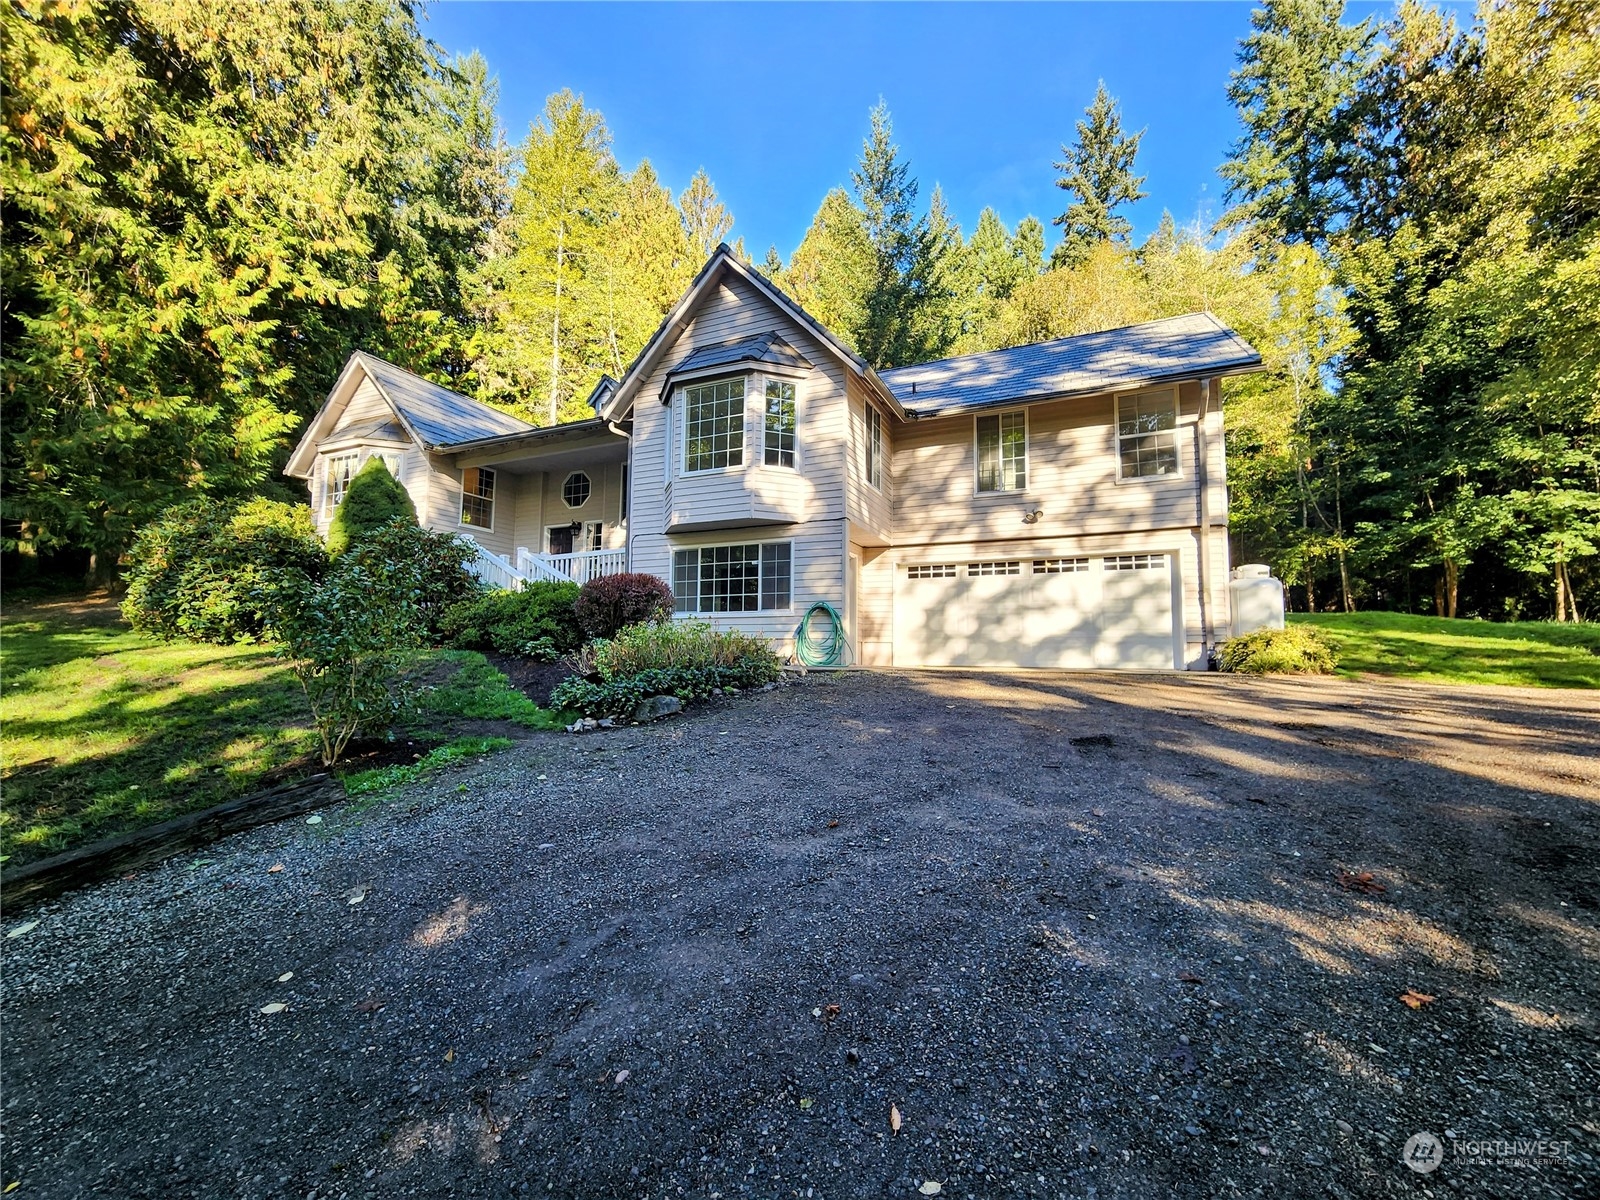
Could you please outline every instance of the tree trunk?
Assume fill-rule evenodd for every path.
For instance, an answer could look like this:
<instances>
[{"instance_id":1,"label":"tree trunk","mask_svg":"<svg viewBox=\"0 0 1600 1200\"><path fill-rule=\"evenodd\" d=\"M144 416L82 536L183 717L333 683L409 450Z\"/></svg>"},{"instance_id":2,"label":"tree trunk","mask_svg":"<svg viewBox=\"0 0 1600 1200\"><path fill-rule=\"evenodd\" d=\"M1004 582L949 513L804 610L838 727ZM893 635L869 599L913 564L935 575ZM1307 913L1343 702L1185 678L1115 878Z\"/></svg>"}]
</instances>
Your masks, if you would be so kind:
<instances>
[{"instance_id":1,"label":"tree trunk","mask_svg":"<svg viewBox=\"0 0 1600 1200\"><path fill-rule=\"evenodd\" d=\"M1316 606L1314 586L1314 575L1308 566L1305 585L1307 608L1307 613L1314 613L1317 611Z\"/></svg>"},{"instance_id":2,"label":"tree trunk","mask_svg":"<svg viewBox=\"0 0 1600 1200\"><path fill-rule=\"evenodd\" d=\"M1445 586L1444 577L1442 573L1436 577L1434 595L1436 616L1443 618L1445 614Z\"/></svg>"},{"instance_id":3,"label":"tree trunk","mask_svg":"<svg viewBox=\"0 0 1600 1200\"><path fill-rule=\"evenodd\" d=\"M564 223L558 227L558 239L556 260L554 317L553 324L549 419L552 426L557 423L559 400L559 368L560 308L562 296L562 271L564 263Z\"/></svg>"},{"instance_id":4,"label":"tree trunk","mask_svg":"<svg viewBox=\"0 0 1600 1200\"><path fill-rule=\"evenodd\" d=\"M1457 614L1458 588L1459 584L1459 567L1454 559L1444 559L1446 600L1446 616L1451 619L1456 618Z\"/></svg>"},{"instance_id":5,"label":"tree trunk","mask_svg":"<svg viewBox=\"0 0 1600 1200\"><path fill-rule=\"evenodd\" d=\"M1567 619L1567 604L1566 581L1563 562L1557 561L1553 573L1555 588L1555 622L1564 623Z\"/></svg>"},{"instance_id":6,"label":"tree trunk","mask_svg":"<svg viewBox=\"0 0 1600 1200\"><path fill-rule=\"evenodd\" d=\"M1356 608L1351 587L1346 555L1341 544L1338 554L1338 561L1344 612L1349 613L1354 613Z\"/></svg>"}]
</instances>

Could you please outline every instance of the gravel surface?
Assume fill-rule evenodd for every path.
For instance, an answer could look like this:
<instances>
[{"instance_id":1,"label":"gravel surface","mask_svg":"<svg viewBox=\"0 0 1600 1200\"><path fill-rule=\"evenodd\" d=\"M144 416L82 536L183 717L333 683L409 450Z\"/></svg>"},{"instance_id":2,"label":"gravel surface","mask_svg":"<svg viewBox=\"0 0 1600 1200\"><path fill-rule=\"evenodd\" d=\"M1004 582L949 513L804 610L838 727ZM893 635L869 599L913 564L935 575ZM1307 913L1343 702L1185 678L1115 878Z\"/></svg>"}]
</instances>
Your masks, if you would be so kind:
<instances>
[{"instance_id":1,"label":"gravel surface","mask_svg":"<svg viewBox=\"0 0 1600 1200\"><path fill-rule=\"evenodd\" d=\"M4 1180L18 1197L435 1196L691 1197L1596 1195L1600 1183L1600 698L1577 693L1217 677L928 674L816 676L647 727L533 736L477 765L433 777L363 811L336 809L232 838L207 852L7 918L4 947ZM1402 1144L1422 1130L1442 1139L1444 1165L1423 1175L1402 1164Z\"/></svg>"}]
</instances>

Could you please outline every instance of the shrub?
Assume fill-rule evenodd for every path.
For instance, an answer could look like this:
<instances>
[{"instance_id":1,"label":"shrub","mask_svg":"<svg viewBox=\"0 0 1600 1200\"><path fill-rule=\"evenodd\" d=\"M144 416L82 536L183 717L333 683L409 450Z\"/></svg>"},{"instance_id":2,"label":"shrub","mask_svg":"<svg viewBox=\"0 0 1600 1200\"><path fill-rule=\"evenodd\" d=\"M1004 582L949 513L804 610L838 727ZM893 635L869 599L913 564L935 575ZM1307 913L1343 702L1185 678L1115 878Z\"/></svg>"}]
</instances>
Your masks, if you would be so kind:
<instances>
[{"instance_id":1,"label":"shrub","mask_svg":"<svg viewBox=\"0 0 1600 1200\"><path fill-rule=\"evenodd\" d=\"M1336 648L1321 631L1306 625L1290 625L1280 630L1261 630L1228 640L1218 650L1218 668L1226 672L1259 674L1331 674L1337 665Z\"/></svg>"},{"instance_id":2,"label":"shrub","mask_svg":"<svg viewBox=\"0 0 1600 1200\"><path fill-rule=\"evenodd\" d=\"M628 716L649 696L669 694L686 701L702 698L723 687L748 688L771 682L779 675L779 661L764 638L735 631L717 631L704 622L680 622L666 625L634 625L623 630L615 640L595 642L588 653L599 679L570 678L557 686L550 700L554 707L576 711L586 716Z\"/></svg>"},{"instance_id":3,"label":"shrub","mask_svg":"<svg viewBox=\"0 0 1600 1200\"><path fill-rule=\"evenodd\" d=\"M467 568L477 552L470 541L454 534L428 530L400 517L369 533L349 551L360 558L368 571L381 572L390 564L405 562L415 567L418 579L415 613L420 635L435 645L441 638L448 614L456 606L483 594L483 586Z\"/></svg>"},{"instance_id":4,"label":"shrub","mask_svg":"<svg viewBox=\"0 0 1600 1200\"><path fill-rule=\"evenodd\" d=\"M373 455L351 481L331 520L327 537L327 548L330 555L338 556L398 518L413 524L417 523L415 507L407 491L390 473L380 457Z\"/></svg>"},{"instance_id":5,"label":"shrub","mask_svg":"<svg viewBox=\"0 0 1600 1200\"><path fill-rule=\"evenodd\" d=\"M422 626L418 608L422 576L416 564L405 559L376 566L366 554L348 554L337 559L319 579L293 568L282 570L269 582L264 598L271 633L306 696L321 743L321 762L333 764L356 733L385 731L411 708L412 690L401 670L407 651L419 645Z\"/></svg>"},{"instance_id":6,"label":"shrub","mask_svg":"<svg viewBox=\"0 0 1600 1200\"><path fill-rule=\"evenodd\" d=\"M583 585L576 604L577 621L589 638L613 638L625 627L642 623L660 623L670 619L674 604L673 593L664 581L653 575L642 573L624 573L596 578Z\"/></svg>"},{"instance_id":7,"label":"shrub","mask_svg":"<svg viewBox=\"0 0 1600 1200\"><path fill-rule=\"evenodd\" d=\"M314 531L310 510L305 506L257 499L221 504L212 500L197 500L174 507L140 532L129 555L122 612L134 629L163 637L224 644L261 637L267 623L262 601L269 582L279 571L292 570L314 579L328 567L328 557Z\"/></svg>"},{"instance_id":8,"label":"shrub","mask_svg":"<svg viewBox=\"0 0 1600 1200\"><path fill-rule=\"evenodd\" d=\"M578 648L584 640L573 608L580 592L576 583L534 582L521 591L494 590L485 592L453 607L445 616L443 632L450 645L462 649L491 649L503 654L523 656L549 662Z\"/></svg>"}]
</instances>

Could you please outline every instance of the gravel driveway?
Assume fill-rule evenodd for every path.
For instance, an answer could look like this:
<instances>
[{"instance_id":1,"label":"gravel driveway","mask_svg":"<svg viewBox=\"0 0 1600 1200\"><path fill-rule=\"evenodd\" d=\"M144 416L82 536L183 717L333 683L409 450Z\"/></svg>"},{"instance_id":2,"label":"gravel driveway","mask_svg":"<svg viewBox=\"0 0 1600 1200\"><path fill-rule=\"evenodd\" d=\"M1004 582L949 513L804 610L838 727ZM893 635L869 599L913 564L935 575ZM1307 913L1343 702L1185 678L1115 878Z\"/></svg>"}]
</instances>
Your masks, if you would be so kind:
<instances>
[{"instance_id":1,"label":"gravel driveway","mask_svg":"<svg viewBox=\"0 0 1600 1200\"><path fill-rule=\"evenodd\" d=\"M1600 697L1574 693L1188 676L928 674L818 676L650 727L530 738L472 768L440 775L369 809L263 828L181 861L7 919L4 947L4 1179L19 1197L361 1196L763 1197L1373 1195L1595 1195L1600 1172ZM1443 1165L1424 1175L1402 1163L1402 1145L1423 1130L1442 1140Z\"/></svg>"}]
</instances>

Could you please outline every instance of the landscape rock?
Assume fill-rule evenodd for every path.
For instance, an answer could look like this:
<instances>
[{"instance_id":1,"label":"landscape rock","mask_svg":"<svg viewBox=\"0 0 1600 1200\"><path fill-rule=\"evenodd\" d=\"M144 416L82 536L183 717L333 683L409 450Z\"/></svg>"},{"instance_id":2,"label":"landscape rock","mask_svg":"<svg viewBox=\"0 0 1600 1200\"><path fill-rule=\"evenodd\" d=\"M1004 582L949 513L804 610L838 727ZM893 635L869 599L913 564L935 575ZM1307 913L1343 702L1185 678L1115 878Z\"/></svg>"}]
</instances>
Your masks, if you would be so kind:
<instances>
[{"instance_id":1,"label":"landscape rock","mask_svg":"<svg viewBox=\"0 0 1600 1200\"><path fill-rule=\"evenodd\" d=\"M667 695L656 695L648 698L639 704L633 714L632 719L638 723L648 723L666 716L683 712L683 702L675 696Z\"/></svg>"}]
</instances>

